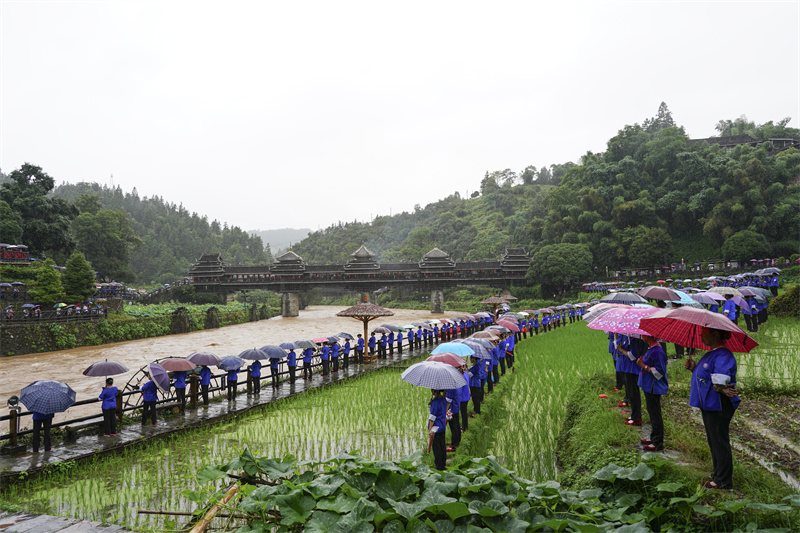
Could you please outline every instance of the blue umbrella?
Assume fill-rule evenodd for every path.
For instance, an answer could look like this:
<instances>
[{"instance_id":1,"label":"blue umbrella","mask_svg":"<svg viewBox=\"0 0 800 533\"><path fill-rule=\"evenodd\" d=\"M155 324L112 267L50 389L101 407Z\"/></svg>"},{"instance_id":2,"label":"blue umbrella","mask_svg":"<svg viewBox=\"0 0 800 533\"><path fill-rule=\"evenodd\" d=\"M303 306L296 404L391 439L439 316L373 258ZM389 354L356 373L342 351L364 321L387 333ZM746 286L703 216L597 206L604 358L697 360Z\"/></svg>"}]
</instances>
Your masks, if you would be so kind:
<instances>
[{"instance_id":1,"label":"blue umbrella","mask_svg":"<svg viewBox=\"0 0 800 533\"><path fill-rule=\"evenodd\" d=\"M244 360L236 356L231 355L221 358L220 362L217 366L221 369L226 371L237 370L244 366Z\"/></svg>"},{"instance_id":2,"label":"blue umbrella","mask_svg":"<svg viewBox=\"0 0 800 533\"><path fill-rule=\"evenodd\" d=\"M474 357L481 359L487 360L492 358L492 354L491 351L494 347L491 342L484 339L457 339L451 342L465 344L474 351ZM477 341L484 341L490 346L487 346L482 342Z\"/></svg>"},{"instance_id":3,"label":"blue umbrella","mask_svg":"<svg viewBox=\"0 0 800 533\"><path fill-rule=\"evenodd\" d=\"M165 393L169 392L170 386L170 378L167 370L157 363L149 363L149 375L156 385L158 389Z\"/></svg>"},{"instance_id":4,"label":"blue umbrella","mask_svg":"<svg viewBox=\"0 0 800 533\"><path fill-rule=\"evenodd\" d=\"M463 343L447 342L439 345L431 351L431 354L446 353L453 353L460 356L471 356L475 354L475 351L469 346Z\"/></svg>"},{"instance_id":5,"label":"blue umbrella","mask_svg":"<svg viewBox=\"0 0 800 533\"><path fill-rule=\"evenodd\" d=\"M23 388L19 399L29 411L44 414L51 414L65 411L76 402L76 393L66 384L58 381L50 380L38 380Z\"/></svg>"},{"instance_id":6,"label":"blue umbrella","mask_svg":"<svg viewBox=\"0 0 800 533\"><path fill-rule=\"evenodd\" d=\"M467 383L462 373L452 366L444 363L433 361L424 361L413 365L404 371L401 375L401 379L413 385L438 390L443 390L456 389L465 386Z\"/></svg>"},{"instance_id":7,"label":"blue umbrella","mask_svg":"<svg viewBox=\"0 0 800 533\"><path fill-rule=\"evenodd\" d=\"M281 359L287 357L287 354L281 346L269 345L264 346L259 349L270 359Z\"/></svg>"},{"instance_id":8,"label":"blue umbrella","mask_svg":"<svg viewBox=\"0 0 800 533\"><path fill-rule=\"evenodd\" d=\"M285 350L291 350L302 349L302 347L297 344L293 342L284 342L279 345L279 347Z\"/></svg>"},{"instance_id":9,"label":"blue umbrella","mask_svg":"<svg viewBox=\"0 0 800 533\"><path fill-rule=\"evenodd\" d=\"M694 307L703 308L702 304L699 303L691 297L686 293L682 291L673 289L675 293L680 296L680 300L671 300L671 302L681 304L679 305Z\"/></svg>"},{"instance_id":10,"label":"blue umbrella","mask_svg":"<svg viewBox=\"0 0 800 533\"><path fill-rule=\"evenodd\" d=\"M267 354L265 353L263 349L251 348L253 349L247 349L240 353L238 357L242 359L251 360L264 360L268 358Z\"/></svg>"}]
</instances>

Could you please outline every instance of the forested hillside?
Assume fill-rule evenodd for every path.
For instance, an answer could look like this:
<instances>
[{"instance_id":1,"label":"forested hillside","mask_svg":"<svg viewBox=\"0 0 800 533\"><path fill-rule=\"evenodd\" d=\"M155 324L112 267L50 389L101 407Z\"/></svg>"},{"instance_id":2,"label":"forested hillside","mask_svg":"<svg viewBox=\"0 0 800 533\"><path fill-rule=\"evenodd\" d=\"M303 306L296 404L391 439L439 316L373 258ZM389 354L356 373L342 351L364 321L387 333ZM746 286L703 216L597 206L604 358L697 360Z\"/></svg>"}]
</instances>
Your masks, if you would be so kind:
<instances>
[{"instance_id":1,"label":"forested hillside","mask_svg":"<svg viewBox=\"0 0 800 533\"><path fill-rule=\"evenodd\" d=\"M457 193L409 213L377 218L370 224L343 222L312 234L292 248L308 262L342 262L363 243L384 261L417 261L434 246L438 246L458 261L497 258L506 246L525 246L533 255L547 245L547 256L561 253L567 258L590 258L589 268L649 267L672 261L692 262L717 257L745 259L789 255L800 250L800 189L796 186L800 170L800 152L793 147L782 151L767 141L754 146L741 144L730 149L717 144L722 138L690 143L682 127L676 126L666 105L662 103L657 116L623 128L607 144L606 152L585 154L578 165L568 163L538 170L532 165L518 173L508 169L485 174L476 198L462 199ZM800 131L786 126L788 119L758 126L741 117L735 121L721 121L716 127L720 133L752 136L754 140L800 137Z\"/></svg>"}]
</instances>

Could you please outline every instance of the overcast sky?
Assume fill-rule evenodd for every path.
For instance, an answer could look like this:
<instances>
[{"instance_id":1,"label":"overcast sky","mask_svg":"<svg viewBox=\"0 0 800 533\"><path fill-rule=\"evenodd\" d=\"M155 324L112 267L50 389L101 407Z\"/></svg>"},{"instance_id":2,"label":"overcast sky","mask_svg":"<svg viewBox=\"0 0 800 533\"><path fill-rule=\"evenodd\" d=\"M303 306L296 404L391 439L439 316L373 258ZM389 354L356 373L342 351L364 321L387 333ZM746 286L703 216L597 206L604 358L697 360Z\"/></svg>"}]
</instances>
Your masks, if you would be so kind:
<instances>
[{"instance_id":1,"label":"overcast sky","mask_svg":"<svg viewBox=\"0 0 800 533\"><path fill-rule=\"evenodd\" d=\"M331 224L412 210L458 191L462 196L477 189L485 172L575 161L587 151L601 151L621 127L654 116L662 100L692 138L713 136L716 122L745 115L757 124L790 116L793 127L800 127L799 2L663 2L357 1L13 1L1 0L0 167L5 174L28 162L40 166L59 183L89 181L137 189L140 196L158 195L199 214L249 230L294 227L324 228Z\"/></svg>"}]
</instances>

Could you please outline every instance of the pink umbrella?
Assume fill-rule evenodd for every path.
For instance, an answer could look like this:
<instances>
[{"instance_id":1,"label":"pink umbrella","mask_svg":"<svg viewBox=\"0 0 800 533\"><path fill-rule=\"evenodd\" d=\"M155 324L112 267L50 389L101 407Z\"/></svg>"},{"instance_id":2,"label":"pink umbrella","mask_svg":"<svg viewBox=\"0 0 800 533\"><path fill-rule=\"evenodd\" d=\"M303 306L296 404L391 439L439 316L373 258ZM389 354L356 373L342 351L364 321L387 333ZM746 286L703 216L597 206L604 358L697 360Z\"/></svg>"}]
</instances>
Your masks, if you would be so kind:
<instances>
[{"instance_id":1,"label":"pink umbrella","mask_svg":"<svg viewBox=\"0 0 800 533\"><path fill-rule=\"evenodd\" d=\"M457 355L449 352L440 353L429 356L426 360L429 361L436 361L447 364L456 368L459 368L467 365L466 361Z\"/></svg>"},{"instance_id":2,"label":"pink umbrella","mask_svg":"<svg viewBox=\"0 0 800 533\"><path fill-rule=\"evenodd\" d=\"M747 352L759 345L733 322L721 314L689 307L671 309L661 309L640 321L640 328L648 332L655 337L684 346L707 350L711 348L702 342L701 333L703 327L731 332L731 337L723 342L731 351L740 352Z\"/></svg>"},{"instance_id":3,"label":"pink umbrella","mask_svg":"<svg viewBox=\"0 0 800 533\"><path fill-rule=\"evenodd\" d=\"M640 320L658 311L658 308L611 308L607 310L600 316L587 325L590 329L627 334L649 335L650 334L640 328Z\"/></svg>"},{"instance_id":4,"label":"pink umbrella","mask_svg":"<svg viewBox=\"0 0 800 533\"><path fill-rule=\"evenodd\" d=\"M499 322L498 320L498 325L502 326L512 331L513 332L519 332L520 330L519 326L515 323L508 320L500 320Z\"/></svg>"}]
</instances>

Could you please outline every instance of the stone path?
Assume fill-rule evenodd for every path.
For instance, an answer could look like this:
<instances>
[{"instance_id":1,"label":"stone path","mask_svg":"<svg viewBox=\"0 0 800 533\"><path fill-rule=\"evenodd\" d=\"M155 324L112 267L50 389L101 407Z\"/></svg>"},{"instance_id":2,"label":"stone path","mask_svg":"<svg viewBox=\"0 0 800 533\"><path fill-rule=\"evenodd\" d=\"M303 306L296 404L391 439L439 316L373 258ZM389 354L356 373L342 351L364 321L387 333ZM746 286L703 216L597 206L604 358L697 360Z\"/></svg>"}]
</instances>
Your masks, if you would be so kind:
<instances>
[{"instance_id":1,"label":"stone path","mask_svg":"<svg viewBox=\"0 0 800 533\"><path fill-rule=\"evenodd\" d=\"M124 532L129 531L119 526L111 525L104 525L99 522L93 522L76 519L70 519L45 515L37 515L25 513L16 513L14 514L0 514L0 532L5 533L101 533Z\"/></svg>"}]
</instances>

